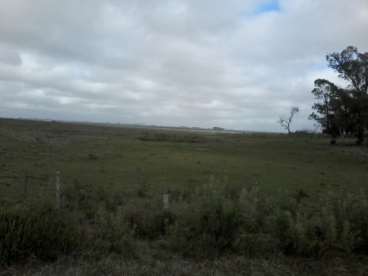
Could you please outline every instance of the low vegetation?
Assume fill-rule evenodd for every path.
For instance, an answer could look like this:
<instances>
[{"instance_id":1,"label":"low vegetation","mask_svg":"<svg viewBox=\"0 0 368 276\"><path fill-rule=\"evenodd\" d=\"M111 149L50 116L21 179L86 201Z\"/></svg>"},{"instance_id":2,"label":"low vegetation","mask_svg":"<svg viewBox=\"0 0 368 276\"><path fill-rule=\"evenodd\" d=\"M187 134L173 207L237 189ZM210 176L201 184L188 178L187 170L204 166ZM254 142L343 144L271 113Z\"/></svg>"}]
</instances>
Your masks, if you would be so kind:
<instances>
[{"instance_id":1,"label":"low vegetation","mask_svg":"<svg viewBox=\"0 0 368 276\"><path fill-rule=\"evenodd\" d=\"M311 274L338 275L337 267L354 275L363 275L367 268L368 240L368 196L364 180L367 179L367 149L349 146L354 141L348 140L339 147L329 147L324 137L314 135L230 134L197 133L190 134L167 130L158 132L149 130L41 122L2 120L0 165L2 169L0 176L0 262L3 269L14 272L26 269L23 274L56 275L80 274L91 275L130 273L134 275L146 275L155 272L159 275L189 275L218 273L240 275L245 271L275 275ZM60 171L61 193L56 200L55 170ZM169 206L164 206L163 194L169 194ZM192 143L193 136L201 143Z\"/></svg>"},{"instance_id":2,"label":"low vegetation","mask_svg":"<svg viewBox=\"0 0 368 276\"><path fill-rule=\"evenodd\" d=\"M189 143L201 143L205 142L205 141L204 137L196 134L190 134L185 132L183 133L169 133L161 131L153 131L151 130L150 132L146 132L138 138L142 141L159 142L168 142Z\"/></svg>"},{"instance_id":3,"label":"low vegetation","mask_svg":"<svg viewBox=\"0 0 368 276\"><path fill-rule=\"evenodd\" d=\"M154 254L158 251L164 251L168 254L196 260L215 259L233 256L242 256L250 259L286 257L311 258L317 260L340 258L351 258L356 255L368 255L368 194L363 191L357 194L344 191L337 191L319 195L307 195L301 191L287 195L284 202L278 202L261 192L255 186L238 190L228 186L219 184L215 187L208 184L200 187L186 198L178 194L174 197L169 209L164 209L159 198L152 195L132 201L128 198L124 198L122 204L109 208L109 203L114 193L106 194L94 211L82 207L76 208L71 206L83 206L84 199L77 199L62 210L42 202L24 203L22 207L2 207L0 225L0 248L2 265L10 265L23 262L33 257L43 261L54 261L59 257L70 255L89 261L98 260L107 256L115 256L132 261L142 258L142 244ZM89 205L96 205L94 199ZM98 197L92 194L90 198Z\"/></svg>"}]
</instances>

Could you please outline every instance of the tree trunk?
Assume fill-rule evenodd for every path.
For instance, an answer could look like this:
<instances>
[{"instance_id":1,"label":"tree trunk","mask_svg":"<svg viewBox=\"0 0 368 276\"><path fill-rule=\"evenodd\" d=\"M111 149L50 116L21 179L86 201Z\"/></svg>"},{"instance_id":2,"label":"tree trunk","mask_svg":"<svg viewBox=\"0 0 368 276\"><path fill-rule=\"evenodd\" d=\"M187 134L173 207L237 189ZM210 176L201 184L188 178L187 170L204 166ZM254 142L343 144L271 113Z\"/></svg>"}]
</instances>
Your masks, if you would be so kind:
<instances>
[{"instance_id":1,"label":"tree trunk","mask_svg":"<svg viewBox=\"0 0 368 276\"><path fill-rule=\"evenodd\" d=\"M357 135L357 139L356 144L358 145L362 145L364 141L364 132L363 128L359 126L358 132Z\"/></svg>"}]
</instances>

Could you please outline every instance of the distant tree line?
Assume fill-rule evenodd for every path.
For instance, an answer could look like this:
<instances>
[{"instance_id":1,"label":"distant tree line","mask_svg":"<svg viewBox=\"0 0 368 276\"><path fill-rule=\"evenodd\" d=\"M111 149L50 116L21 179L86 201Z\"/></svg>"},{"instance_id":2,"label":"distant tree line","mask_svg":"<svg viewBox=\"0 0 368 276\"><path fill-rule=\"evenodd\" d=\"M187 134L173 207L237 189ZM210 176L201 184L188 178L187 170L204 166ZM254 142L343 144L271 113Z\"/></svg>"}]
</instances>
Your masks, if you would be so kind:
<instances>
[{"instance_id":1,"label":"distant tree line","mask_svg":"<svg viewBox=\"0 0 368 276\"><path fill-rule=\"evenodd\" d=\"M340 87L328 80L324 79L319 79L315 80L315 87L312 91L316 101L313 107L314 112L309 117L315 120L321 125L323 133L327 134L331 136L331 143L335 144L338 137L345 135L356 137L356 142L359 146L364 142L365 134L368 128L368 52L364 53L360 53L356 47L350 46L339 53L331 53L326 56L328 66L333 69L338 73L340 78L348 82L346 87Z\"/></svg>"}]
</instances>

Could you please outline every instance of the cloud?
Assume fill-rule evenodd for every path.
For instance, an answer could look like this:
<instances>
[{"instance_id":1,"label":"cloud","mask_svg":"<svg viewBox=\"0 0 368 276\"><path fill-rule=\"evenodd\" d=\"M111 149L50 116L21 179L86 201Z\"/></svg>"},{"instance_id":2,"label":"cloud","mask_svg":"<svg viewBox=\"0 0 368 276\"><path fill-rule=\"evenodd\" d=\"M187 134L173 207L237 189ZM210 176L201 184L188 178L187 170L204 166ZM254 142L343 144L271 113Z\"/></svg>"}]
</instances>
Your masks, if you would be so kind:
<instances>
[{"instance_id":1,"label":"cloud","mask_svg":"<svg viewBox=\"0 0 368 276\"><path fill-rule=\"evenodd\" d=\"M106 0L79 1L25 0L3 0L0 7L0 116L23 117L167 125L180 125L210 127L215 125L230 128L267 131L278 131L277 118L288 113L291 106L299 106L301 111L296 118L296 128L312 128L312 122L307 119L313 100L311 93L314 79L324 77L334 81L339 81L334 73L326 67L324 57L327 53L340 50L349 45L355 45L363 51L368 51L368 39L366 32L368 25L368 2L364 0L341 1L329 0L322 1L312 0L231 0L226 2L218 0L188 0L128 1Z\"/></svg>"}]
</instances>

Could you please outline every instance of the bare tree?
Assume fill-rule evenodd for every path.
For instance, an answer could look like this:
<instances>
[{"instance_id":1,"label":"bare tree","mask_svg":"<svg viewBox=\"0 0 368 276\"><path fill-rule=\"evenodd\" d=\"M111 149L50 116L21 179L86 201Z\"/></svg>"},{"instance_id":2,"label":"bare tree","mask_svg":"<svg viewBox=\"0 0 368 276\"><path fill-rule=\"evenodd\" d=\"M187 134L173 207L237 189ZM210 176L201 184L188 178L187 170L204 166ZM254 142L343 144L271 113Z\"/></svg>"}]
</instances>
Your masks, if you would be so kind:
<instances>
[{"instance_id":1,"label":"bare tree","mask_svg":"<svg viewBox=\"0 0 368 276\"><path fill-rule=\"evenodd\" d=\"M288 118L287 119L280 117L279 122L280 126L289 132L287 133L290 134L291 134L291 126L294 116L299 112L299 108L297 107L292 107Z\"/></svg>"}]
</instances>

